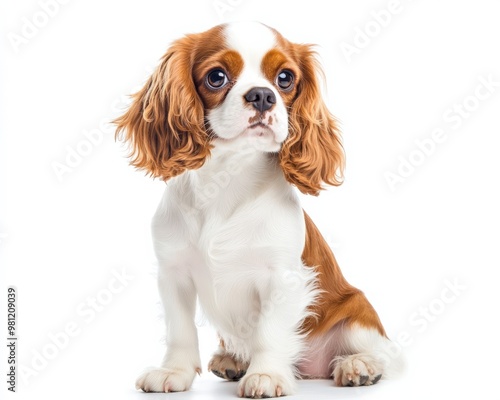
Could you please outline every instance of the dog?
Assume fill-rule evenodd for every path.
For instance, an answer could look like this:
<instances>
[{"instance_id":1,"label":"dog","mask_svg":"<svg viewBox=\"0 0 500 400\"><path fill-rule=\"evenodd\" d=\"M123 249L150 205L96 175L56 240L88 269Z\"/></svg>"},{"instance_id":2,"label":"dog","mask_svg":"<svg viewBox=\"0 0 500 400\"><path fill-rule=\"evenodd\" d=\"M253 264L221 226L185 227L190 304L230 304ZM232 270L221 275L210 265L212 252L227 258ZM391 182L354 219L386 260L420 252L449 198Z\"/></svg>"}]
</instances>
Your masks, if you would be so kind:
<instances>
[{"instance_id":1,"label":"dog","mask_svg":"<svg viewBox=\"0 0 500 400\"><path fill-rule=\"evenodd\" d=\"M340 185L343 180L344 154L339 130L321 95L321 69L312 46L290 42L274 29L257 22L240 22L221 25L202 33L187 35L173 43L144 87L134 95L130 106L116 121L118 138L129 143L131 164L166 182L166 189L152 222L153 243L159 265L158 284L164 310L167 334L167 350L160 368L149 369L138 378L136 386L146 392L175 392L188 390L201 367L196 326L194 320L197 300L220 336L220 345L209 364L209 370L222 378L239 381L238 396L255 398L291 395L297 391L297 378L332 378L338 386L363 386L375 384L381 377L398 368L398 358L391 356L391 344L377 314L362 292L349 284L343 276L332 252L316 226L301 207L297 191L316 196L327 185Z\"/></svg>"}]
</instances>

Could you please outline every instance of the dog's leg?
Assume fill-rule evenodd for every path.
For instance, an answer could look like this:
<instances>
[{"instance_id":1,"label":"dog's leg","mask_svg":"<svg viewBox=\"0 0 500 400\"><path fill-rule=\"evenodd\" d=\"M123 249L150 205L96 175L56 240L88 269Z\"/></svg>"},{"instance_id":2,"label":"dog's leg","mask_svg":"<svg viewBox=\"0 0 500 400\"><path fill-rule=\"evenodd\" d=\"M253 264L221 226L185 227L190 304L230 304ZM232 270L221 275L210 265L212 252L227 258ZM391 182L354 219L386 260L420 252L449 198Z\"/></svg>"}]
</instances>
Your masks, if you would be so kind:
<instances>
[{"instance_id":1,"label":"dog's leg","mask_svg":"<svg viewBox=\"0 0 500 400\"><path fill-rule=\"evenodd\" d=\"M251 360L245 376L241 379L238 388L238 396L243 397L257 398L268 397L276 397L293 394L296 389L295 372L294 365L299 357L303 347L303 338L299 331L300 325L306 314L306 309L314 297L315 293L312 289L311 284L313 274L305 270L297 271L289 276L285 269L276 268L275 272L270 274L268 282L264 281L258 292L260 308L258 318L254 315L249 317L247 326L252 326L251 330L246 332L248 337L247 341L251 350Z\"/></svg>"},{"instance_id":2,"label":"dog's leg","mask_svg":"<svg viewBox=\"0 0 500 400\"><path fill-rule=\"evenodd\" d=\"M191 279L182 268L167 268L160 265L159 274L159 289L164 309L167 329L167 350L161 368L152 369L144 373L137 379L136 387L146 392L173 392L184 391L189 389L197 372L201 372L197 333L194 321L196 300L196 292Z\"/></svg>"},{"instance_id":3,"label":"dog's leg","mask_svg":"<svg viewBox=\"0 0 500 400\"><path fill-rule=\"evenodd\" d=\"M297 364L302 377L325 378L332 375L336 384L340 386L358 386L375 384L382 376L395 375L402 369L404 363L398 347L388 339L381 322L375 310L361 291L350 285L345 279L331 250L323 237L308 215L304 213L306 225L306 243L302 257L306 265L315 266L318 278L318 286L321 291L316 303L311 306L313 316L304 321L303 329L308 333L306 356Z\"/></svg>"}]
</instances>

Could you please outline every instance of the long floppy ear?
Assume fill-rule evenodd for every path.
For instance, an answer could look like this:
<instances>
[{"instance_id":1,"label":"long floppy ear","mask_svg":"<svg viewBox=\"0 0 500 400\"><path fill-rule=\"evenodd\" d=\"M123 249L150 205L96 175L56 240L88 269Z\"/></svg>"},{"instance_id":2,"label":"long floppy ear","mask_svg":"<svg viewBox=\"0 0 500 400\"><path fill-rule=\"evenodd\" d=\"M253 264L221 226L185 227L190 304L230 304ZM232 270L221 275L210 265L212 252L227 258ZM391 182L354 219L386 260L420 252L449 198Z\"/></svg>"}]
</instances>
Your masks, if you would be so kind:
<instances>
[{"instance_id":1,"label":"long floppy ear","mask_svg":"<svg viewBox=\"0 0 500 400\"><path fill-rule=\"evenodd\" d=\"M201 167L210 152L209 141L204 126L204 108L194 86L192 75L192 65L193 38L188 36L175 42L163 57L159 66L141 90L133 96L133 102L125 114L113 121L117 125L116 138L123 138L131 147L131 164L137 168L146 170L150 175L166 180L182 173L187 169L195 169Z\"/></svg>"},{"instance_id":2,"label":"long floppy ear","mask_svg":"<svg viewBox=\"0 0 500 400\"><path fill-rule=\"evenodd\" d=\"M340 133L336 126L335 121L323 101L317 75L322 73L314 53L309 45L294 45L301 72L301 77L298 83L298 92L289 112L289 134L280 151L280 163L286 178L290 183L295 184L302 193L307 194L318 195L323 183L337 186L342 183L345 157L340 138Z\"/></svg>"}]
</instances>

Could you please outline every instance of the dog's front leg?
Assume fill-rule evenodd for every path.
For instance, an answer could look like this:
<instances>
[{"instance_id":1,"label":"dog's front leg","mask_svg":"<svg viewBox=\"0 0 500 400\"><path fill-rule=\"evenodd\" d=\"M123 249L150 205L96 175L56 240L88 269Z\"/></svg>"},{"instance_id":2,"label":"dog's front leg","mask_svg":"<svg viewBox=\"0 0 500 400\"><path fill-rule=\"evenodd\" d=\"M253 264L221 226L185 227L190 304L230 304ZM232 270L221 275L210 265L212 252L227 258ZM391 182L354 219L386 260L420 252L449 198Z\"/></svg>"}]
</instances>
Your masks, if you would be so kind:
<instances>
[{"instance_id":1,"label":"dog's front leg","mask_svg":"<svg viewBox=\"0 0 500 400\"><path fill-rule=\"evenodd\" d=\"M276 397L293 394L296 389L294 366L301 354L303 343L303 337L299 331L300 325L306 314L306 308L312 301L314 297L314 291L312 285L313 274L300 263L300 267L293 271L283 268L273 268L266 281L257 289L259 298L258 315L249 316L246 326L252 327L245 335L250 346L251 360L246 374L241 380L238 387L238 396L243 397L259 398L266 397Z\"/></svg>"},{"instance_id":2,"label":"dog's front leg","mask_svg":"<svg viewBox=\"0 0 500 400\"><path fill-rule=\"evenodd\" d=\"M196 301L196 293L193 283L185 269L181 267L168 267L160 264L158 280L159 289L164 309L167 334L167 350L160 368L154 368L144 373L137 379L136 387L146 392L173 392L184 391L189 389L197 372L201 372L197 333L194 321Z\"/></svg>"}]
</instances>

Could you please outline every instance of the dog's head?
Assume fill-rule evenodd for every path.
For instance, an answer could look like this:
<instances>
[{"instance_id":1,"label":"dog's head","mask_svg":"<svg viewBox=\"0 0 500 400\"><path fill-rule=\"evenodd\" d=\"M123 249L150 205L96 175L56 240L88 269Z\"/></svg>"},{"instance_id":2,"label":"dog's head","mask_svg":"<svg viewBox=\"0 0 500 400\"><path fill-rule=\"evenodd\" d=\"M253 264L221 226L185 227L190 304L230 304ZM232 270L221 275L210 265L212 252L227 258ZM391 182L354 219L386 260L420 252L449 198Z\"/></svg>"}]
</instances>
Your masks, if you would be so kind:
<instances>
[{"instance_id":1,"label":"dog's head","mask_svg":"<svg viewBox=\"0 0 500 400\"><path fill-rule=\"evenodd\" d=\"M245 138L247 144L261 151L276 154L286 179L304 193L317 195L323 184L339 185L342 180L344 156L339 134L333 118L321 97L318 76L320 69L311 46L291 43L273 29L258 23L239 23L217 26L203 33L189 35L174 42L162 59L159 66L142 89L134 95L133 102L127 112L116 120L118 134L123 131L132 148L132 165L148 171L152 175L166 180L190 169L197 169L203 165L215 141L231 142Z\"/></svg>"}]
</instances>

